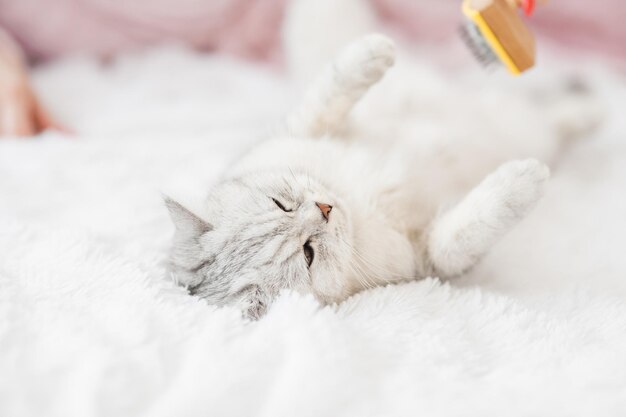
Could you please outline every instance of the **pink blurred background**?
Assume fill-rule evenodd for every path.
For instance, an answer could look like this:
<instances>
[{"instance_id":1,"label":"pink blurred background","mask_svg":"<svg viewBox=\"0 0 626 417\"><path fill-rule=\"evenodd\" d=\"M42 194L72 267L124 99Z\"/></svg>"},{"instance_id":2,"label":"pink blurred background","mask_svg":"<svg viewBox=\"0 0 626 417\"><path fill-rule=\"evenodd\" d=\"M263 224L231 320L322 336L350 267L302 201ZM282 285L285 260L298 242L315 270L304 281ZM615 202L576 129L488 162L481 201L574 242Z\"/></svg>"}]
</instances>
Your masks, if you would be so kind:
<instances>
[{"instance_id":1,"label":"pink blurred background","mask_svg":"<svg viewBox=\"0 0 626 417\"><path fill-rule=\"evenodd\" d=\"M280 55L280 30L282 17L287 0L134 0L114 2L107 0L0 0L0 26L14 38L32 60L48 59L71 53L87 53L105 56L166 41L176 40L205 51L223 51L250 58L276 61ZM545 6L539 7L531 21L539 37L562 46L564 50L587 50L621 62L626 60L626 33L622 21L626 15L626 3L622 0L553 0ZM460 0L371 0L381 20L416 42L434 42L446 40L456 35L461 16L459 10Z\"/></svg>"}]
</instances>

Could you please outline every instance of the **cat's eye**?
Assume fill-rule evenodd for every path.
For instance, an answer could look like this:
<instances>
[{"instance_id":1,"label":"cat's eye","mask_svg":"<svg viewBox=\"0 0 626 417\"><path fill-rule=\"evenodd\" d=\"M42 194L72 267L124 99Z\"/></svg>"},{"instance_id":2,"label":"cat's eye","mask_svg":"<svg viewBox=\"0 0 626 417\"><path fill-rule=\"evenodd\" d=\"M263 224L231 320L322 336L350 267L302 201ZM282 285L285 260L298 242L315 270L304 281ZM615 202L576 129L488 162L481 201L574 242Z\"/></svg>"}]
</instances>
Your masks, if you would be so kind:
<instances>
[{"instance_id":1,"label":"cat's eye","mask_svg":"<svg viewBox=\"0 0 626 417\"><path fill-rule=\"evenodd\" d=\"M310 241L307 241L304 245L303 247L303 251L308 267L310 267L314 259L314 251L310 243Z\"/></svg>"},{"instance_id":2,"label":"cat's eye","mask_svg":"<svg viewBox=\"0 0 626 417\"><path fill-rule=\"evenodd\" d=\"M287 209L281 202L274 198L272 198L273 202L283 211L285 212L289 212L293 211L291 209Z\"/></svg>"}]
</instances>

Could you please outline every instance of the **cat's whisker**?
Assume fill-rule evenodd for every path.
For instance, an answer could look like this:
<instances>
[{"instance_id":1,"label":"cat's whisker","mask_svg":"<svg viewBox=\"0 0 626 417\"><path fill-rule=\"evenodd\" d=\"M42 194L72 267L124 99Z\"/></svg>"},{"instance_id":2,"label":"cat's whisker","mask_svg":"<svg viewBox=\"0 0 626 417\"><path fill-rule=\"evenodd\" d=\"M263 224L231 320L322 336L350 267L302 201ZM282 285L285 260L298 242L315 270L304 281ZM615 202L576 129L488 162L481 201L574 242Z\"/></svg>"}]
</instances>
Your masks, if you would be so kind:
<instances>
[{"instance_id":1,"label":"cat's whisker","mask_svg":"<svg viewBox=\"0 0 626 417\"><path fill-rule=\"evenodd\" d=\"M376 277L383 277L387 275L387 272L382 270L380 266L375 265L368 261L354 248L351 249L353 253L363 265L357 263L356 265L358 269L366 280L370 289L379 285L376 281L377 280L371 276L373 275L364 269L366 267L370 269L370 271L374 273Z\"/></svg>"},{"instance_id":2,"label":"cat's whisker","mask_svg":"<svg viewBox=\"0 0 626 417\"><path fill-rule=\"evenodd\" d=\"M341 238L340 238L348 247L356 258L364 264L375 273L377 277L387 282L394 282L398 280L402 280L406 281L415 279L415 277L411 277L398 274L393 274L386 270L382 270L380 266L373 263L360 254L350 243ZM371 275L363 272L361 265L356 266L362 271L363 275L370 283L370 285L374 286L381 285L375 282L370 276Z\"/></svg>"},{"instance_id":3,"label":"cat's whisker","mask_svg":"<svg viewBox=\"0 0 626 417\"><path fill-rule=\"evenodd\" d=\"M363 285L369 288L375 287L377 285L373 278L370 277L370 274L363 270L363 267L358 263L350 263L351 269L356 273L359 280ZM350 250L353 255L360 261L364 263L372 269L379 269L373 265L369 265L368 263L354 247L348 242L341 238L340 238L346 245ZM374 271L374 272L378 274L378 271Z\"/></svg>"},{"instance_id":4,"label":"cat's whisker","mask_svg":"<svg viewBox=\"0 0 626 417\"><path fill-rule=\"evenodd\" d=\"M293 178L295 182L299 184L302 187L304 187L297 177L289 165L288 167L287 167ZM309 187L307 188L310 188L310 178L309 181Z\"/></svg>"},{"instance_id":5,"label":"cat's whisker","mask_svg":"<svg viewBox=\"0 0 626 417\"><path fill-rule=\"evenodd\" d=\"M372 288L376 286L373 280L363 271L361 267L357 262L357 264L350 262L348 266L350 270L355 276L359 283L361 285L365 288Z\"/></svg>"},{"instance_id":6,"label":"cat's whisker","mask_svg":"<svg viewBox=\"0 0 626 417\"><path fill-rule=\"evenodd\" d=\"M297 178L294 173L291 167L289 166L287 167L290 173L294 180L294 181L298 182Z\"/></svg>"},{"instance_id":7,"label":"cat's whisker","mask_svg":"<svg viewBox=\"0 0 626 417\"><path fill-rule=\"evenodd\" d=\"M359 262L355 263L350 262L350 266L352 270L356 275L359 282L367 288L372 288L377 285L374 279L363 268ZM353 255L361 262L366 264L371 269L378 269L373 265L369 265L363 258L349 243L342 239L341 239L348 247ZM374 272L378 274L375 270Z\"/></svg>"},{"instance_id":8,"label":"cat's whisker","mask_svg":"<svg viewBox=\"0 0 626 417\"><path fill-rule=\"evenodd\" d=\"M354 275L359 283L359 285L366 289L369 289L374 287L375 285L367 278L365 274L356 268L352 265L349 266L349 267L351 271Z\"/></svg>"}]
</instances>

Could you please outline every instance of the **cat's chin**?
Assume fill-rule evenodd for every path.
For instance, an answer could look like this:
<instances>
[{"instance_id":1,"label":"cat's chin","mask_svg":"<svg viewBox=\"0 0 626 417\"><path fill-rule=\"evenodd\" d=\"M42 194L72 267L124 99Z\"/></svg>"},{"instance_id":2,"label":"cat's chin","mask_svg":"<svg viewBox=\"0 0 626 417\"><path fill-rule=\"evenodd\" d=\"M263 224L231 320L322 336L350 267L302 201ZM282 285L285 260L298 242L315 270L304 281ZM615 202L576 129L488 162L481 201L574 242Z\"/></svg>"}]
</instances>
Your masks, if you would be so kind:
<instances>
[{"instance_id":1,"label":"cat's chin","mask_svg":"<svg viewBox=\"0 0 626 417\"><path fill-rule=\"evenodd\" d=\"M320 264L311 266L312 292L319 301L324 304L338 303L346 299L353 293L352 285L346 285L346 276L354 274L350 267L353 263L354 249L354 244L352 217L350 207L339 197L333 194L332 199L334 205L327 222L327 229L322 241L326 251L326 256L320 256Z\"/></svg>"},{"instance_id":2,"label":"cat's chin","mask_svg":"<svg viewBox=\"0 0 626 417\"><path fill-rule=\"evenodd\" d=\"M341 205L341 209L334 212L335 218L328 223L330 227L325 244L332 256L323 263L312 269L312 292L319 301L324 304L339 303L359 291L362 286L358 285L357 272L354 268L355 245L350 218L350 214L345 206Z\"/></svg>"}]
</instances>

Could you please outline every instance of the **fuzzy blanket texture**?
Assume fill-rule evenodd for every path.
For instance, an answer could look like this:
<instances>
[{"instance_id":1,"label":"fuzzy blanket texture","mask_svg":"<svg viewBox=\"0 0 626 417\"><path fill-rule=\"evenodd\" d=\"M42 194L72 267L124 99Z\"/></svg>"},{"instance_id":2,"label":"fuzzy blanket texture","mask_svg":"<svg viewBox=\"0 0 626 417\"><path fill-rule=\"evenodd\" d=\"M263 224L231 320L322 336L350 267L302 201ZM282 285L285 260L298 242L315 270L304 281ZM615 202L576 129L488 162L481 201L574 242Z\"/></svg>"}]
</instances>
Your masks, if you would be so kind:
<instances>
[{"instance_id":1,"label":"fuzzy blanket texture","mask_svg":"<svg viewBox=\"0 0 626 417\"><path fill-rule=\"evenodd\" d=\"M172 47L123 58L105 67L83 58L40 69L34 78L48 106L80 133L73 137L50 133L36 139L0 140L0 415L4 417L185 416L621 416L626 414L626 152L626 84L623 77L598 67L582 73L595 82L608 111L603 126L594 136L572 145L556 166L545 197L533 214L511 233L466 277L445 283L432 279L362 292L338 306L321 307L311 298L285 292L262 320L249 323L231 308L215 308L173 284L165 272L164 260L173 230L160 193L205 190L228 164L255 141L261 140L296 100L283 76L269 69L217 56L201 56ZM492 74L474 78L488 83Z\"/></svg>"}]
</instances>

